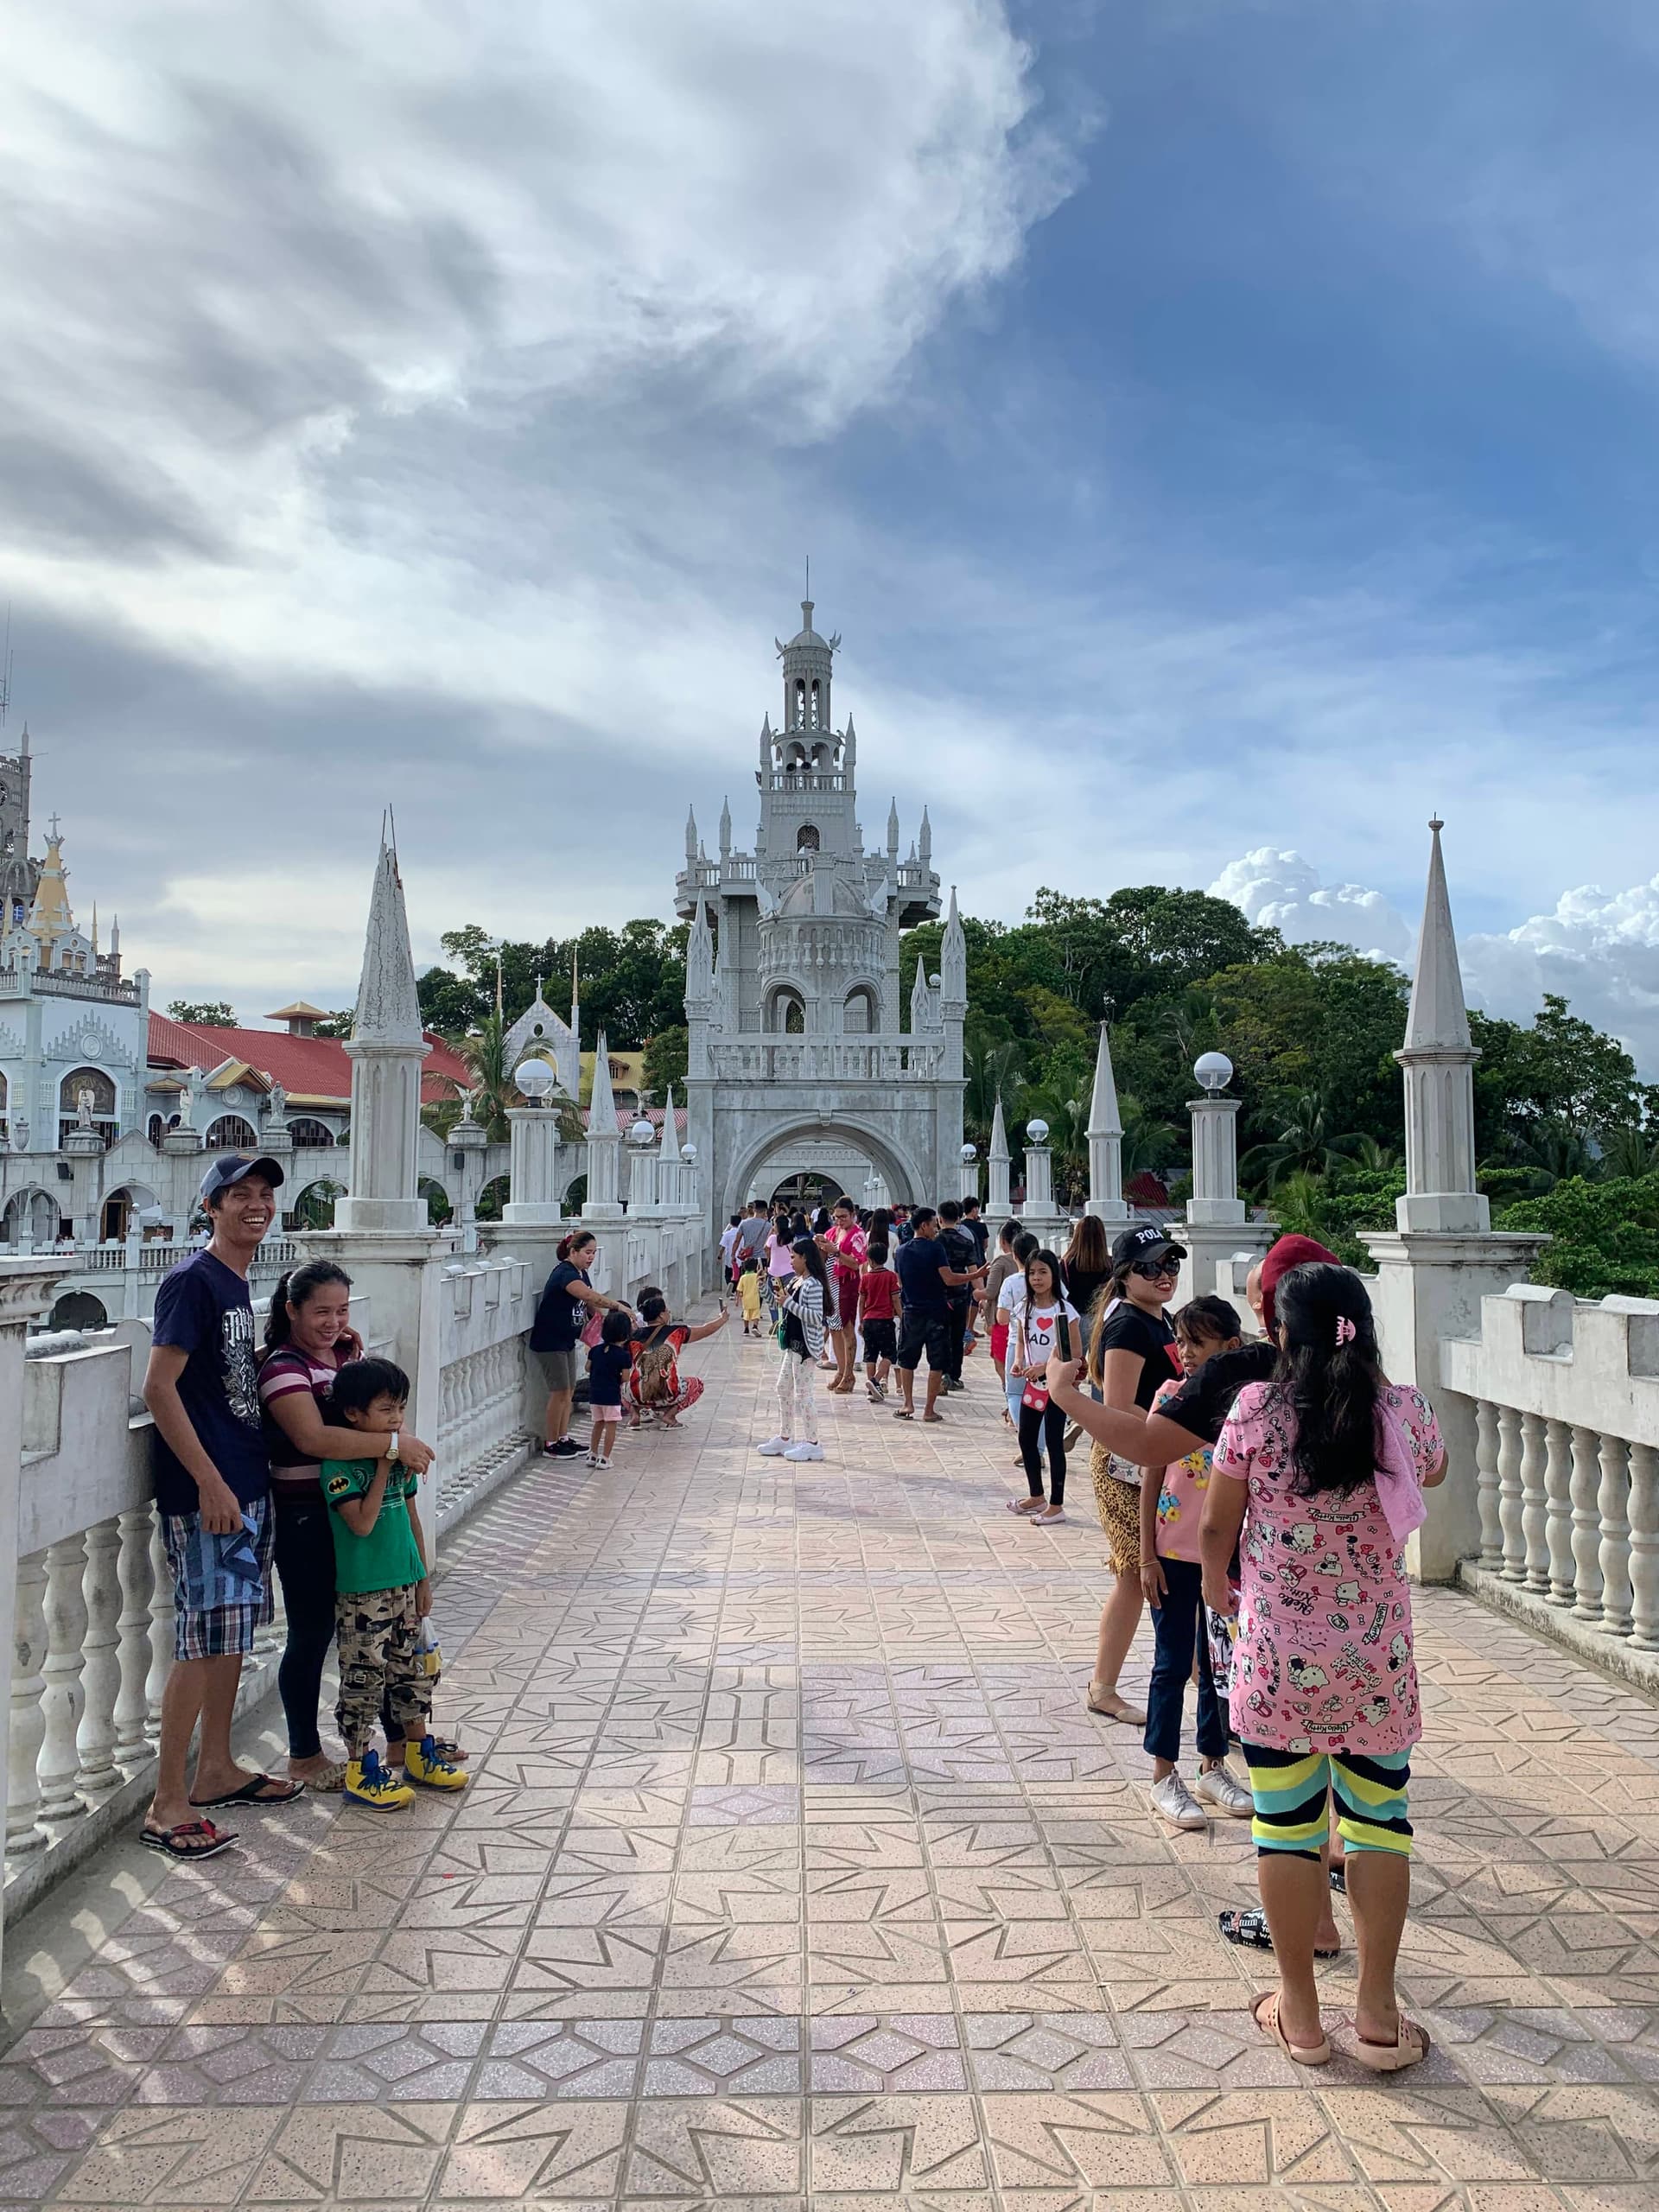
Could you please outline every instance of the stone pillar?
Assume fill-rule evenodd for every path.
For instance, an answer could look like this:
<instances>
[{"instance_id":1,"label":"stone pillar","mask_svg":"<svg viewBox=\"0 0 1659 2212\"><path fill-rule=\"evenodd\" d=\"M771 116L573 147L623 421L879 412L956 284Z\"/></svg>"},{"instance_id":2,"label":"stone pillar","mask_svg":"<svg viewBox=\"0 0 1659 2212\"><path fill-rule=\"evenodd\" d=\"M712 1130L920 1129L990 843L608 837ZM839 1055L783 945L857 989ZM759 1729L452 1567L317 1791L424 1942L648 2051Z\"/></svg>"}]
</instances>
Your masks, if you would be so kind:
<instances>
[{"instance_id":1,"label":"stone pillar","mask_svg":"<svg viewBox=\"0 0 1659 2212\"><path fill-rule=\"evenodd\" d=\"M1242 1102L1215 1088L1187 1103L1192 1125L1192 1189L1185 1208L1185 1241L1190 1255L1183 1267L1177 1298L1215 1294L1217 1262L1247 1255L1252 1262L1264 1255L1277 1234L1276 1224L1250 1221L1237 1190L1236 1122ZM1231 1076L1231 1066L1219 1054L1203 1058L1196 1071L1202 1076L1211 1067L1224 1083Z\"/></svg>"},{"instance_id":2,"label":"stone pillar","mask_svg":"<svg viewBox=\"0 0 1659 2212\"><path fill-rule=\"evenodd\" d=\"M1481 1299L1526 1279L1544 1238L1491 1231L1489 1204L1475 1187L1472 1065L1478 1054L1471 1045L1436 818L1430 823L1432 843L1425 906L1404 1046L1396 1057L1404 1072L1408 1193L1397 1202L1395 1231L1361 1233L1378 1269L1372 1294L1383 1364L1392 1380L1421 1387L1434 1407L1446 1444L1449 1465L1446 1484L1427 1493L1428 1519L1410 1541L1408 1564L1424 1582L1454 1580L1459 1559L1480 1550L1474 1405L1441 1382L1440 1349L1443 1338L1481 1334Z\"/></svg>"},{"instance_id":3,"label":"stone pillar","mask_svg":"<svg viewBox=\"0 0 1659 2212\"><path fill-rule=\"evenodd\" d=\"M511 1149L509 1201L502 1207L502 1223L515 1226L540 1226L557 1224L561 1217L558 1157L558 1116L556 1110L544 1105L507 1109ZM471 1124L481 1140L486 1134L477 1123Z\"/></svg>"},{"instance_id":4,"label":"stone pillar","mask_svg":"<svg viewBox=\"0 0 1659 2212\"><path fill-rule=\"evenodd\" d=\"M61 1264L35 1259L0 1259L0 1651L13 1654L16 1640L16 1595L18 1560L24 1351L27 1323L50 1309L56 1285L65 1273ZM0 1758L0 1835L4 1833L10 1745L9 1739Z\"/></svg>"},{"instance_id":5,"label":"stone pillar","mask_svg":"<svg viewBox=\"0 0 1659 2212\"><path fill-rule=\"evenodd\" d=\"M417 1190L422 1064L430 1050L423 1035L402 885L395 854L383 836L372 889L353 1036L344 1047L352 1062L350 1186L336 1208L335 1228L341 1232L412 1236L428 1231L428 1210Z\"/></svg>"},{"instance_id":6,"label":"stone pillar","mask_svg":"<svg viewBox=\"0 0 1659 2212\"><path fill-rule=\"evenodd\" d=\"M452 1127L445 1141L449 1173L456 1179L455 1222L461 1236L461 1251L470 1254L478 1250L477 1200L485 1181L485 1158L489 1142L486 1130L473 1118L469 1107ZM510 1192L515 1186L510 1178Z\"/></svg>"},{"instance_id":7,"label":"stone pillar","mask_svg":"<svg viewBox=\"0 0 1659 2212\"><path fill-rule=\"evenodd\" d=\"M1010 1160L1002 1104L1000 1096L995 1103L993 1125L988 1154L988 1210L994 1217L994 1234L1010 1212Z\"/></svg>"},{"instance_id":8,"label":"stone pillar","mask_svg":"<svg viewBox=\"0 0 1659 2212\"><path fill-rule=\"evenodd\" d=\"M980 1171L976 1148L970 1145L964 1145L962 1148L959 1196L963 1200L980 1196Z\"/></svg>"},{"instance_id":9,"label":"stone pillar","mask_svg":"<svg viewBox=\"0 0 1659 2212\"><path fill-rule=\"evenodd\" d=\"M1096 1063L1087 1135L1089 1176L1087 1213L1116 1228L1128 1224L1131 1211L1123 1196L1122 1163L1122 1128L1111 1058L1108 1023L1103 1020L1099 1027Z\"/></svg>"},{"instance_id":10,"label":"stone pillar","mask_svg":"<svg viewBox=\"0 0 1659 2212\"><path fill-rule=\"evenodd\" d=\"M588 1193L582 1214L585 1220L598 1222L623 1217L620 1198L621 1135L617 1127L613 1095L608 1065L608 1046L604 1031L598 1035L585 1151Z\"/></svg>"},{"instance_id":11,"label":"stone pillar","mask_svg":"<svg viewBox=\"0 0 1659 2212\"><path fill-rule=\"evenodd\" d=\"M1065 1223L1052 1198L1052 1154L1047 1143L1047 1125L1039 1121L1028 1125L1025 1151L1026 1199L1017 1211L1023 1226L1048 1245Z\"/></svg>"}]
</instances>

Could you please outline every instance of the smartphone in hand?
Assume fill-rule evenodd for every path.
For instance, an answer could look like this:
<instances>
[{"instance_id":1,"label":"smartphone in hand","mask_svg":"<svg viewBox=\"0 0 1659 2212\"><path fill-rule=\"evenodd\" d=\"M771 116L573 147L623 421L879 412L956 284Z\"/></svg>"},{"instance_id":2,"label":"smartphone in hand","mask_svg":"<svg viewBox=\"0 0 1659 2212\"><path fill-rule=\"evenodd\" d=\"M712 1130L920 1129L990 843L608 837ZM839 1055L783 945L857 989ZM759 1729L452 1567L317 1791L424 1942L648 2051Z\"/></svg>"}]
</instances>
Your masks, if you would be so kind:
<instances>
[{"instance_id":1,"label":"smartphone in hand","mask_svg":"<svg viewBox=\"0 0 1659 2212\"><path fill-rule=\"evenodd\" d=\"M1056 1316L1056 1339L1058 1354L1063 1360L1071 1361L1073 1357L1069 1317L1062 1313Z\"/></svg>"}]
</instances>

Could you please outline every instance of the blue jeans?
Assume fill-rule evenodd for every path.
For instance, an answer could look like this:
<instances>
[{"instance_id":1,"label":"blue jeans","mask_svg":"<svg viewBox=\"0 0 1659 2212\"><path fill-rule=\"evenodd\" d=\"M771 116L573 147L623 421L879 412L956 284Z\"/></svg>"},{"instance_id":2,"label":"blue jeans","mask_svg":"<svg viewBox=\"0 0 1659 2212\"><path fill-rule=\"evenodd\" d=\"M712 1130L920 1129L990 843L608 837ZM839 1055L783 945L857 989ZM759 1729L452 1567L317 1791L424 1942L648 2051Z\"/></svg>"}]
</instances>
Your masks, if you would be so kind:
<instances>
[{"instance_id":1,"label":"blue jeans","mask_svg":"<svg viewBox=\"0 0 1659 2212\"><path fill-rule=\"evenodd\" d=\"M1143 1745L1147 1754L1174 1764L1179 1763L1185 1690L1191 1678L1195 1649L1198 1659L1197 1741L1201 1756L1220 1758L1228 1749L1229 1729L1211 1675L1207 1637L1201 1632L1201 1569L1198 1563L1160 1555L1166 1586L1163 1601L1152 1614L1156 1647Z\"/></svg>"}]
</instances>

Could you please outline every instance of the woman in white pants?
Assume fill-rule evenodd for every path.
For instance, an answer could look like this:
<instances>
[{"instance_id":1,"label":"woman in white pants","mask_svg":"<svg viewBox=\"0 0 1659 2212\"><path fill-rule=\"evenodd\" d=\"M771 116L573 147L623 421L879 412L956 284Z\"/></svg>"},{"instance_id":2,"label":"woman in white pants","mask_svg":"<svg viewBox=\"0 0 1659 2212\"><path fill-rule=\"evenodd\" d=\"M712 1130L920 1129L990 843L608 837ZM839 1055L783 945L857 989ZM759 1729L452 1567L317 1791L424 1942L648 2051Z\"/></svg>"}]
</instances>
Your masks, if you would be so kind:
<instances>
[{"instance_id":1,"label":"woman in white pants","mask_svg":"<svg viewBox=\"0 0 1659 2212\"><path fill-rule=\"evenodd\" d=\"M777 1383L779 1431L758 1447L761 1456L785 1457L792 1461L818 1461L825 1456L817 1440L815 1400L817 1363L823 1344L830 1292L825 1264L817 1240L809 1235L797 1239L791 1247L793 1274L781 1283L778 1302L781 1356Z\"/></svg>"}]
</instances>

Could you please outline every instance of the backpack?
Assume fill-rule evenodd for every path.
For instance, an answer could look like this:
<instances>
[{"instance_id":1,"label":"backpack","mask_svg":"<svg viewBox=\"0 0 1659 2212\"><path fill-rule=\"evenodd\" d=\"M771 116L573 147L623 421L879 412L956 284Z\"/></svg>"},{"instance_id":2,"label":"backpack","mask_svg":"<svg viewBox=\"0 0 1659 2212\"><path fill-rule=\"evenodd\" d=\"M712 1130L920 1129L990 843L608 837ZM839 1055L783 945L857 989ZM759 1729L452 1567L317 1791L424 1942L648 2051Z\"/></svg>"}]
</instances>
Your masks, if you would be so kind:
<instances>
[{"instance_id":1,"label":"backpack","mask_svg":"<svg viewBox=\"0 0 1659 2212\"><path fill-rule=\"evenodd\" d=\"M673 1375L676 1351L672 1332L665 1329L660 1336L642 1346L637 1363L637 1396L642 1406L653 1407L667 1402L675 1395Z\"/></svg>"}]
</instances>

